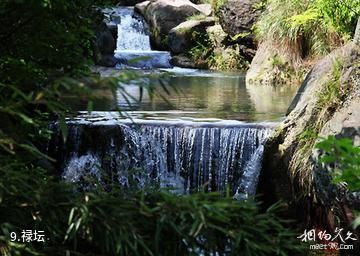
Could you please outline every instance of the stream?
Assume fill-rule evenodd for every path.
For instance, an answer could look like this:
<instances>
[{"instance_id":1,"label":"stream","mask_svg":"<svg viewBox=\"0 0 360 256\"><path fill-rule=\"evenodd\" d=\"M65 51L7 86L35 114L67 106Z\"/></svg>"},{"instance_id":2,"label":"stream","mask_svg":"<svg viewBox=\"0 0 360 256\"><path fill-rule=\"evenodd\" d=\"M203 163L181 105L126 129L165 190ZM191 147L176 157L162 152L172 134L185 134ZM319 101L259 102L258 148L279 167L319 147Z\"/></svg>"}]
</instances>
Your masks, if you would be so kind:
<instances>
[{"instance_id":1,"label":"stream","mask_svg":"<svg viewBox=\"0 0 360 256\"><path fill-rule=\"evenodd\" d=\"M84 186L91 186L85 182L91 178L106 186L105 174L123 186L142 188L148 186L171 187L175 193L184 194L200 191L230 191L236 197L255 195L258 178L260 174L262 157L265 141L278 122L283 118L288 106L296 92L296 88L246 85L244 72L220 72L172 67L170 63L170 52L151 50L149 30L145 21L129 7L119 8L106 10L107 22L118 29L118 37L117 48L114 55L118 62L116 69L98 68L102 76L111 76L129 70L138 74L138 79L129 83L120 83L116 99L107 90L100 90L96 93L104 97L94 102L93 113L86 113L86 103L69 96L64 99L76 109L80 111L78 116L67 121L69 129L66 142L64 142L58 125L53 125L54 135L48 146L49 155L57 158L62 177L67 181L80 183ZM157 93L153 95L147 91L140 92L139 85L154 86ZM127 116L122 116L113 111L117 107L126 112ZM162 83L156 82L162 78Z\"/></svg>"}]
</instances>

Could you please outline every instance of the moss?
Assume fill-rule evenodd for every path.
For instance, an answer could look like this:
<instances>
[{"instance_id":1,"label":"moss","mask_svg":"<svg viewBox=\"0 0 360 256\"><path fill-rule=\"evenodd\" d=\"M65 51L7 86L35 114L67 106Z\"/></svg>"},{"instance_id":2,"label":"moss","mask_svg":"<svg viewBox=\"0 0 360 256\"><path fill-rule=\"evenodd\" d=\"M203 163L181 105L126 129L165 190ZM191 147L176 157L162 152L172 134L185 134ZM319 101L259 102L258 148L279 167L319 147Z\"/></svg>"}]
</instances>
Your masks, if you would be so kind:
<instances>
[{"instance_id":1,"label":"moss","mask_svg":"<svg viewBox=\"0 0 360 256\"><path fill-rule=\"evenodd\" d=\"M161 37L161 45L166 46L168 45L168 35L163 35L159 36Z\"/></svg>"},{"instance_id":2,"label":"moss","mask_svg":"<svg viewBox=\"0 0 360 256\"><path fill-rule=\"evenodd\" d=\"M340 79L341 75L342 65L337 59L334 63L331 78L328 82L324 84L321 91L317 93L317 97L318 99L316 107L319 110L326 108L334 107L338 104L339 104L341 94L340 89Z\"/></svg>"},{"instance_id":3,"label":"moss","mask_svg":"<svg viewBox=\"0 0 360 256\"><path fill-rule=\"evenodd\" d=\"M198 15L193 15L188 17L187 20L202 20L206 18L207 17L203 14L196 14Z\"/></svg>"},{"instance_id":4,"label":"moss","mask_svg":"<svg viewBox=\"0 0 360 256\"><path fill-rule=\"evenodd\" d=\"M331 117L334 111L341 102L341 97L344 92L340 93L340 81L342 66L341 62L337 60L333 65L333 70L328 81L324 83L317 95L316 107L313 110L312 117L308 122L304 130L297 135L298 144L290 167L292 178L297 179L302 191L306 193L311 193L312 187L312 172L310 166L313 151L315 144L319 137L320 132L324 125Z\"/></svg>"}]
</instances>

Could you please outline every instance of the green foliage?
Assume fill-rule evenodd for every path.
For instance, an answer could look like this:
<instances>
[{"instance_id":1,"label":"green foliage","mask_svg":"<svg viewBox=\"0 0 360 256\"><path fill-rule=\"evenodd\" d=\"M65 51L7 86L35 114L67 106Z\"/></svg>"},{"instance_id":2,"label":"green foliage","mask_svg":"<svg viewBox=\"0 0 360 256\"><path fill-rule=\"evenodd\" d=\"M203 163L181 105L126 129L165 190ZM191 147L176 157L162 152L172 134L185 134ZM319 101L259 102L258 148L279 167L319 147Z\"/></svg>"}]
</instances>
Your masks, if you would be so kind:
<instances>
[{"instance_id":1,"label":"green foliage","mask_svg":"<svg viewBox=\"0 0 360 256\"><path fill-rule=\"evenodd\" d=\"M42 0L16 1L10 1L6 0L1 2L0 10L5 15L0 15L0 21L2 25L0 28L0 38L1 42L0 49L1 57L11 55L12 58L21 59L39 69L56 69L66 71L72 70L77 67L85 61L87 56L91 53L91 40L93 37L92 25L99 19L92 8L92 3L88 0L73 1L59 0L48 1Z\"/></svg>"},{"instance_id":2,"label":"green foliage","mask_svg":"<svg viewBox=\"0 0 360 256\"><path fill-rule=\"evenodd\" d=\"M99 82L97 78L90 75L86 67L92 54L93 26L100 17L91 6L97 2L85 0L76 1L54 0L0 1L0 39L0 211L0 251L2 255L190 255L202 253L226 252L236 256L240 251L245 255L285 255L300 249L295 234L285 227L286 223L279 219L273 208L264 213L259 212L258 206L253 201L237 202L229 198L221 198L216 194L198 194L190 196L177 196L171 193L162 191L124 191L117 186L107 187L107 192L99 187L90 192L79 191L72 185L66 184L54 175L51 165L52 160L39 150L40 144L48 139L52 132L47 128L49 120L58 119L64 136L66 132L65 117L72 111L60 100L63 93L72 93L88 100L93 97L89 84L105 86L115 92L119 85L116 78ZM28 229L44 231L48 240L44 243L21 243L11 240L10 232L20 233ZM125 82L134 78L134 74L125 72L118 78ZM92 108L89 100L88 109Z\"/></svg>"},{"instance_id":3,"label":"green foliage","mask_svg":"<svg viewBox=\"0 0 360 256\"><path fill-rule=\"evenodd\" d=\"M230 70L244 70L248 67L249 63L243 58L242 58L238 45L234 45L234 46L219 50L219 49L214 50L214 51L209 60L209 64L212 69L219 70L229 71Z\"/></svg>"},{"instance_id":4,"label":"green foliage","mask_svg":"<svg viewBox=\"0 0 360 256\"><path fill-rule=\"evenodd\" d=\"M214 12L216 14L220 9L226 2L228 0L211 0L211 5Z\"/></svg>"},{"instance_id":5,"label":"green foliage","mask_svg":"<svg viewBox=\"0 0 360 256\"><path fill-rule=\"evenodd\" d=\"M260 39L269 38L278 41L289 48L290 51L298 51L301 56L305 57L309 55L322 55L328 52L337 44L339 44L341 38L345 40L351 38L355 29L357 20L360 14L360 8L357 0L308 0L304 1L294 0L269 0L267 8L256 25L256 31Z\"/></svg>"},{"instance_id":6,"label":"green foliage","mask_svg":"<svg viewBox=\"0 0 360 256\"><path fill-rule=\"evenodd\" d=\"M318 9L324 18L325 22L329 25L333 27L337 32L346 37L350 37L353 35L358 19L360 15L360 5L358 0L317 0Z\"/></svg>"},{"instance_id":7,"label":"green foliage","mask_svg":"<svg viewBox=\"0 0 360 256\"><path fill-rule=\"evenodd\" d=\"M360 191L360 147L354 146L352 140L346 138L340 139L336 139L335 136L330 136L326 139L324 139L316 145L316 148L323 150L325 154L321 157L320 162L328 165L332 166L333 172L333 181L336 183L342 182L346 182L349 190L354 191Z\"/></svg>"},{"instance_id":8,"label":"green foliage","mask_svg":"<svg viewBox=\"0 0 360 256\"><path fill-rule=\"evenodd\" d=\"M194 33L193 40L196 44L188 53L192 59L196 63L205 63L208 68L216 70L239 70L244 69L250 64L242 58L239 50L238 46L234 46L226 48L221 48L216 47L207 34Z\"/></svg>"},{"instance_id":9,"label":"green foliage","mask_svg":"<svg viewBox=\"0 0 360 256\"><path fill-rule=\"evenodd\" d=\"M106 192L100 189L89 192L75 192L74 187L56 180L38 168L31 169L19 164L1 166L0 199L0 243L5 251L4 255L23 255L26 249L30 255L64 255L66 251L80 255L145 255L192 255L201 253L217 253L236 256L240 252L245 255L284 255L301 249L294 233L285 227L285 222L281 221L276 214L278 206L273 207L261 214L253 201L235 201L231 198L222 198L217 194L197 194L189 196L178 196L165 191L130 191L126 192L115 186L111 190ZM44 230L48 241L44 244L29 243L25 244L10 241L10 232L21 234L21 229L31 229ZM14 167L23 170L18 171Z\"/></svg>"},{"instance_id":10,"label":"green foliage","mask_svg":"<svg viewBox=\"0 0 360 256\"><path fill-rule=\"evenodd\" d=\"M212 47L211 42L209 38L206 34L195 32L194 32L192 36L192 41L195 42L195 46L188 52L188 54L191 58L191 59L197 63L202 62L207 62L207 60L212 53Z\"/></svg>"},{"instance_id":11,"label":"green foliage","mask_svg":"<svg viewBox=\"0 0 360 256\"><path fill-rule=\"evenodd\" d=\"M46 124L50 118L59 118L60 122L64 124L64 114L70 110L61 101L61 96L65 93L82 94L85 99L92 93L79 78L89 74L85 64L89 63L89 59L92 55L92 45L94 38L93 27L102 19L102 15L95 11L93 4L104 1L92 1L88 0L74 1L56 0L48 1L42 0L14 1L6 0L0 2L0 41L0 117L2 121L0 125L0 152L16 156L22 154L22 161L29 156L40 155L35 145L50 135L46 128ZM87 82L94 80L89 76ZM30 155L24 153L23 151L31 152Z\"/></svg>"},{"instance_id":12,"label":"green foliage","mask_svg":"<svg viewBox=\"0 0 360 256\"><path fill-rule=\"evenodd\" d=\"M327 109L332 107L339 103L340 99L341 92L340 89L340 82L341 72L343 67L341 63L339 61L335 61L333 65L332 73L329 81L325 83L322 87L320 92L317 93L318 100L317 103L316 107L318 110Z\"/></svg>"},{"instance_id":13,"label":"green foliage","mask_svg":"<svg viewBox=\"0 0 360 256\"><path fill-rule=\"evenodd\" d=\"M323 21L319 16L313 0L300 1L296 0L269 0L268 7L259 20L256 26L256 31L261 40L267 38L271 40L275 40L288 47L290 51L298 52L302 55L315 54L323 54L329 51L329 40L328 38L329 32Z\"/></svg>"},{"instance_id":14,"label":"green foliage","mask_svg":"<svg viewBox=\"0 0 360 256\"><path fill-rule=\"evenodd\" d=\"M202 20L206 18L207 17L203 14L198 14L194 15L187 17L187 20Z\"/></svg>"},{"instance_id":15,"label":"green foliage","mask_svg":"<svg viewBox=\"0 0 360 256\"><path fill-rule=\"evenodd\" d=\"M324 153L319 160L319 162L331 167L333 179L334 183L346 182L347 186L350 191L354 191L358 192L360 189L360 147L354 146L352 140L347 138L338 139L334 136L329 136L327 139L323 138L318 144L317 142L316 148L321 149ZM360 227L360 216L358 212L357 217L353 223L354 228Z\"/></svg>"},{"instance_id":16,"label":"green foliage","mask_svg":"<svg viewBox=\"0 0 360 256\"><path fill-rule=\"evenodd\" d=\"M247 37L252 34L249 32L245 32L247 33L241 33L237 34L229 39L233 40L231 41L237 41L238 39L242 39Z\"/></svg>"}]
</instances>

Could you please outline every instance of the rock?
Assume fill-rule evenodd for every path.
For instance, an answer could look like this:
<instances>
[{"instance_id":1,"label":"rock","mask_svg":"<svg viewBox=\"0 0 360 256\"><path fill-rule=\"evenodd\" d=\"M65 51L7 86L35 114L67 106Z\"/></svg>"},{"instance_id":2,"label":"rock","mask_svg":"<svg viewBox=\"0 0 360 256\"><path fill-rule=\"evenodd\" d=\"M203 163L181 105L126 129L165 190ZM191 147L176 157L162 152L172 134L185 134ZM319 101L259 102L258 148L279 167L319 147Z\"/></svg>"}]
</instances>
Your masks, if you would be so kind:
<instances>
[{"instance_id":1,"label":"rock","mask_svg":"<svg viewBox=\"0 0 360 256\"><path fill-rule=\"evenodd\" d=\"M135 5L135 10L141 13L144 17L148 23L150 28L152 45L157 49L163 50L168 48L167 41L167 37L170 30L186 20L190 16L203 14L204 15L208 15L208 8L205 8L204 5L196 5L188 0L157 0L153 1L149 1Z\"/></svg>"},{"instance_id":2,"label":"rock","mask_svg":"<svg viewBox=\"0 0 360 256\"><path fill-rule=\"evenodd\" d=\"M300 81L294 80L294 76L296 64L301 57L288 52L285 48L274 47L274 41L266 40L260 44L246 74L246 83L252 85L252 84L263 85L295 84L297 85Z\"/></svg>"},{"instance_id":3,"label":"rock","mask_svg":"<svg viewBox=\"0 0 360 256\"><path fill-rule=\"evenodd\" d=\"M327 225L331 231L334 226L336 214L343 221L347 221L344 210L347 206L346 197L342 188L331 183L328 171L318 164L317 160L319 153L314 147L317 141L318 136L325 137L332 135L341 137L348 136L356 142L360 133L360 68L357 64L360 57L360 47L352 42L341 48L337 49L317 63L306 77L301 86L289 109L289 113L278 129L267 142L265 148L263 170L259 185L259 192L264 195L263 199L270 203L280 200L287 202L293 218L311 225ZM329 86L337 88L338 93L334 95L329 94ZM310 216L305 220L303 216Z\"/></svg>"},{"instance_id":4,"label":"rock","mask_svg":"<svg viewBox=\"0 0 360 256\"><path fill-rule=\"evenodd\" d=\"M261 13L261 10L255 8L255 4L259 3L262 0L228 0L220 7L218 15L219 15L219 20L221 25L225 32L231 36L235 36L239 34L250 33L252 32L252 26L256 23L257 19Z\"/></svg>"},{"instance_id":5,"label":"rock","mask_svg":"<svg viewBox=\"0 0 360 256\"><path fill-rule=\"evenodd\" d=\"M354 39L355 44L356 44L360 45L360 17L359 17L357 25L355 32Z\"/></svg>"},{"instance_id":6,"label":"rock","mask_svg":"<svg viewBox=\"0 0 360 256\"><path fill-rule=\"evenodd\" d=\"M172 65L184 68L192 68L203 69L207 69L208 67L206 62L198 62L196 63L188 57L183 54L179 54L181 55L176 55L171 59L171 63Z\"/></svg>"},{"instance_id":7,"label":"rock","mask_svg":"<svg viewBox=\"0 0 360 256\"><path fill-rule=\"evenodd\" d=\"M198 4L196 7L200 12L206 16L210 16L212 13L212 8L210 4Z\"/></svg>"},{"instance_id":8,"label":"rock","mask_svg":"<svg viewBox=\"0 0 360 256\"><path fill-rule=\"evenodd\" d=\"M115 67L118 62L118 61L114 56L113 54L105 54L107 55L102 55L101 59L99 60L98 61L96 64L101 66L108 67Z\"/></svg>"},{"instance_id":9,"label":"rock","mask_svg":"<svg viewBox=\"0 0 360 256\"><path fill-rule=\"evenodd\" d=\"M96 44L101 54L112 54L116 48L116 44L111 32L105 23L101 23L96 30Z\"/></svg>"},{"instance_id":10,"label":"rock","mask_svg":"<svg viewBox=\"0 0 360 256\"><path fill-rule=\"evenodd\" d=\"M145 13L147 6L152 2L150 1L144 1L142 2L141 2L135 5L134 9L136 9L134 10L144 16L145 14Z\"/></svg>"},{"instance_id":11,"label":"rock","mask_svg":"<svg viewBox=\"0 0 360 256\"><path fill-rule=\"evenodd\" d=\"M233 38L232 43L236 43L250 49L255 50L257 45L255 41L255 37L252 31L253 27L256 22L262 11L262 10L254 8L256 4L262 1L260 0L227 0L220 8L218 14L220 23L223 29L229 36ZM244 52L248 54L247 59L251 60L255 52L247 51Z\"/></svg>"},{"instance_id":12,"label":"rock","mask_svg":"<svg viewBox=\"0 0 360 256\"><path fill-rule=\"evenodd\" d=\"M168 43L170 50L174 53L184 53L191 49L194 45L194 33L206 34L206 28L215 24L215 19L210 17L200 20L189 20L182 23L175 27L176 28L171 29L168 35Z\"/></svg>"},{"instance_id":13,"label":"rock","mask_svg":"<svg viewBox=\"0 0 360 256\"><path fill-rule=\"evenodd\" d=\"M116 43L114 38L111 32L107 26L103 21L102 23L98 25L95 31L95 34L96 38L94 43L95 61L96 64L103 65L108 67L112 67L116 65L116 61L113 57L114 51L116 48Z\"/></svg>"},{"instance_id":14,"label":"rock","mask_svg":"<svg viewBox=\"0 0 360 256\"><path fill-rule=\"evenodd\" d=\"M224 46L224 41L226 40L227 36L227 35L223 30L221 26L222 25L215 25L207 28L206 31L210 41L215 48L220 48Z\"/></svg>"}]
</instances>

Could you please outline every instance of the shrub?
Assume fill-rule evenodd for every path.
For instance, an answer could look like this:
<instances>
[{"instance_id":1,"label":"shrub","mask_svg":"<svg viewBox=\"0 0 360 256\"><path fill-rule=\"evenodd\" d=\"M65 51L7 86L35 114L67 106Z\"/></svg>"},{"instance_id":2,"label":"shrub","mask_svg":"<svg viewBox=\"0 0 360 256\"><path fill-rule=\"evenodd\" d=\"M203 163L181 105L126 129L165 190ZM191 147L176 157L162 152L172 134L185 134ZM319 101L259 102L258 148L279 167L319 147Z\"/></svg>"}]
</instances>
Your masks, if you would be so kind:
<instances>
[{"instance_id":1,"label":"shrub","mask_svg":"<svg viewBox=\"0 0 360 256\"><path fill-rule=\"evenodd\" d=\"M207 67L214 70L227 70L225 71L234 70L238 70L245 69L250 64L242 57L238 46L220 47L215 45L215 43L210 39L208 34L194 33L193 38L195 45L188 53L188 54L195 63L199 64L206 63Z\"/></svg>"},{"instance_id":2,"label":"shrub","mask_svg":"<svg viewBox=\"0 0 360 256\"><path fill-rule=\"evenodd\" d=\"M338 139L334 136L330 136L326 139L324 139L316 145L316 148L322 149L324 151L324 155L321 157L320 162L332 167L333 173L333 182L337 183L342 182L346 182L347 186L350 191L360 191L360 147L354 146L352 140L347 138Z\"/></svg>"},{"instance_id":3,"label":"shrub","mask_svg":"<svg viewBox=\"0 0 360 256\"><path fill-rule=\"evenodd\" d=\"M322 163L331 168L332 171L333 181L335 184L343 182L346 182L348 189L351 191L360 192L360 147L353 145L352 139L344 138L338 139L334 136L330 136L327 138L323 138L320 142L316 144L316 148L321 149L323 153L319 160L320 163ZM353 223L354 228L360 227L360 215L358 211L357 217Z\"/></svg>"},{"instance_id":4,"label":"shrub","mask_svg":"<svg viewBox=\"0 0 360 256\"><path fill-rule=\"evenodd\" d=\"M260 40L268 39L274 41L275 47L277 43L281 43L281 47L286 47L288 51L298 53L301 58L311 55L322 55L329 52L332 49L340 44L342 40L347 40L351 38L355 29L357 20L360 14L360 8L357 0L336 1L330 0L307 0L303 1L295 0L269 0L267 8L256 25L256 31Z\"/></svg>"},{"instance_id":5,"label":"shrub","mask_svg":"<svg viewBox=\"0 0 360 256\"><path fill-rule=\"evenodd\" d=\"M286 223L275 214L277 206L270 208L264 213L259 212L257 204L252 201L235 201L231 198L220 198L219 194L196 194L189 196L180 196L164 191L125 191L114 185L110 191L106 192L100 189L89 192L76 192L74 187L57 180L38 168L32 169L13 163L1 167L0 196L0 245L5 255L27 254L34 255L64 255L66 251L80 255L187 255L215 253L222 255L286 255L301 250L295 233L285 227ZM43 230L48 240L44 243L21 243L11 240L10 232L15 232L20 236L22 229Z\"/></svg>"},{"instance_id":6,"label":"shrub","mask_svg":"<svg viewBox=\"0 0 360 256\"><path fill-rule=\"evenodd\" d=\"M360 5L358 0L317 0L318 9L324 18L325 22L330 26L336 31L348 39L352 37L360 14Z\"/></svg>"}]
</instances>

